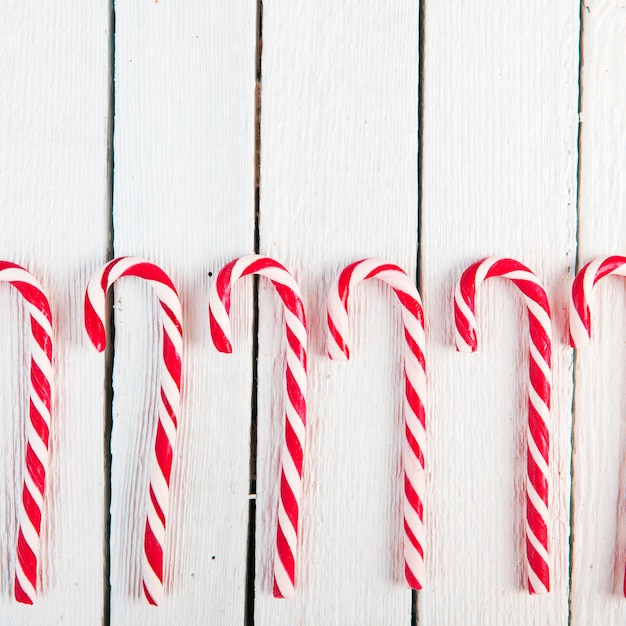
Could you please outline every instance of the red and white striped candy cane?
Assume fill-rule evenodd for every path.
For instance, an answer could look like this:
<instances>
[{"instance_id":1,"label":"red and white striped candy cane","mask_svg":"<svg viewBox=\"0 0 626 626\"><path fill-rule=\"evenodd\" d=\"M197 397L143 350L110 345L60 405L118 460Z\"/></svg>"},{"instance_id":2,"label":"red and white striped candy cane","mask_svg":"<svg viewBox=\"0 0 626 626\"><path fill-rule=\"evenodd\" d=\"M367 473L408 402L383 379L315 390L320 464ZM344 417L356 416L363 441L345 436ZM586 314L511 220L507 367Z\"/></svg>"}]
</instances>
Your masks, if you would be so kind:
<instances>
[{"instance_id":1,"label":"red and white striped candy cane","mask_svg":"<svg viewBox=\"0 0 626 626\"><path fill-rule=\"evenodd\" d=\"M611 256L598 258L585 265L577 274L573 283L570 303L569 326L571 347L578 348L586 346L590 343L591 333L591 317L589 303L593 289L597 282L606 276L614 275L619 276L626 276L626 256ZM624 569L623 593L626 598L626 563Z\"/></svg>"},{"instance_id":2,"label":"red and white striped candy cane","mask_svg":"<svg viewBox=\"0 0 626 626\"><path fill-rule=\"evenodd\" d=\"M300 501L302 489L302 473L306 426L307 358L306 352L307 340L306 319L299 286L285 267L271 258L257 255L248 255L232 261L221 269L210 291L209 310L210 329L214 345L221 352L232 353L230 314L232 289L238 278L259 273L272 281L283 303L285 329L288 346L286 360L285 411L286 415L285 436L281 459L281 475L276 550L274 562L274 578L273 595L278 598L288 598L293 596L295 591L295 573Z\"/></svg>"},{"instance_id":3,"label":"red and white striped candy cane","mask_svg":"<svg viewBox=\"0 0 626 626\"><path fill-rule=\"evenodd\" d=\"M483 281L492 277L504 277L512 281L522 293L528 310L530 337L529 384L527 440L526 551L528 590L531 594L547 593L550 589L548 530L549 461L549 428L551 389L551 320L549 303L544 289L533 272L518 261L507 258L487 258L472 265L465 271L456 287L454 303L456 331L456 347L459 352L474 352L477 348L475 309L475 291Z\"/></svg>"},{"instance_id":4,"label":"red and white striped candy cane","mask_svg":"<svg viewBox=\"0 0 626 626\"><path fill-rule=\"evenodd\" d=\"M85 329L95 349L102 353L106 345L105 316L105 304L106 292L116 279L126 276L132 276L144 279L155 289L162 310L161 321L163 336L163 358L157 432L151 469L147 516L144 543L144 557L142 567L143 587L146 599L151 605L158 605L163 596L163 555L166 521L169 505L169 485L176 440L177 418L180 403L182 339L182 315L178 294L171 280L163 270L149 261L132 257L120 257L106 264L91 279L86 290L84 303Z\"/></svg>"},{"instance_id":5,"label":"red and white striped candy cane","mask_svg":"<svg viewBox=\"0 0 626 626\"><path fill-rule=\"evenodd\" d=\"M421 589L425 579L424 553L425 537L423 518L423 505L425 493L425 473L424 464L426 379L424 318L421 299L413 281L400 267L377 259L364 259L351 264L344 269L331 287L328 298L327 319L328 330L327 341L329 357L334 360L346 360L350 357L347 342L349 327L348 312L348 301L351 289L364 280L375 278L383 281L391 286L401 302L405 341L404 359L405 385L404 407L405 435L402 458L404 473L404 542L405 579L410 588Z\"/></svg>"},{"instance_id":6,"label":"red and white striped candy cane","mask_svg":"<svg viewBox=\"0 0 626 626\"><path fill-rule=\"evenodd\" d=\"M37 570L40 557L40 537L45 480L49 459L48 451L52 388L52 334L50 305L41 285L25 268L10 262L0 261L0 280L11 283L26 300L30 319L30 389L29 418L26 429L27 442L22 497L18 512L18 535L16 569L14 587L15 598L19 603L32 604L37 593Z\"/></svg>"}]
</instances>

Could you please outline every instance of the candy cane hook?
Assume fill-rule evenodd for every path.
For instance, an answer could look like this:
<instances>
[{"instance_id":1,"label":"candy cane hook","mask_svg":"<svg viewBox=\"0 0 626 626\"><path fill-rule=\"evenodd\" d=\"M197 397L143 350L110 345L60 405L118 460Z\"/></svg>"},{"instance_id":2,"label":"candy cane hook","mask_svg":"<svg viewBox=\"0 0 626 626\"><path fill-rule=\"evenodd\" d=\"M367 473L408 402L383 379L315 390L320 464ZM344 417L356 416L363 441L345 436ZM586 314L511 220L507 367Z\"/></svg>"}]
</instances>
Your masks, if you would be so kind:
<instances>
[{"instance_id":1,"label":"candy cane hook","mask_svg":"<svg viewBox=\"0 0 626 626\"><path fill-rule=\"evenodd\" d=\"M475 308L475 294L478 287L486 278L497 277L508 278L521 290L528 312L531 342L530 347L527 443L526 553L528 591L532 594L548 593L550 589L548 531L549 451L549 429L551 386L551 321L549 304L545 291L532 271L516 260L505 258L487 258L472 265L464 272L456 288L454 303L456 331L456 347L459 352L474 352L477 348Z\"/></svg>"},{"instance_id":2,"label":"candy cane hook","mask_svg":"<svg viewBox=\"0 0 626 626\"><path fill-rule=\"evenodd\" d=\"M18 511L18 534L16 568L14 584L15 601L26 604L33 604L37 591L37 573L40 556L40 536L46 472L49 464L49 436L52 389L52 334L50 305L41 285L25 268L10 262L0 261L0 280L11 283L26 300L30 319L30 389L29 418L26 429L27 442L22 497Z\"/></svg>"},{"instance_id":3,"label":"candy cane hook","mask_svg":"<svg viewBox=\"0 0 626 626\"><path fill-rule=\"evenodd\" d=\"M285 330L288 344L286 366L285 408L286 415L285 436L281 457L282 464L274 574L273 595L278 598L288 598L293 596L295 591L295 572L300 503L302 488L302 472L306 425L307 360L306 353L307 335L305 314L299 287L291 275L284 266L270 258L257 255L248 255L232 261L221 269L210 291L209 310L210 327L213 343L220 352L232 353L230 315L232 288L239 278L254 274L260 274L270 279L283 302Z\"/></svg>"},{"instance_id":4,"label":"candy cane hook","mask_svg":"<svg viewBox=\"0 0 626 626\"><path fill-rule=\"evenodd\" d=\"M589 304L593 288L600 279L611 275L626 276L626 257L618 255L598 258L585 265L577 274L573 283L570 304L569 326L570 330L570 344L574 349L586 346L590 343L591 335L591 316ZM626 598L626 563L624 569L623 593Z\"/></svg>"},{"instance_id":5,"label":"candy cane hook","mask_svg":"<svg viewBox=\"0 0 626 626\"><path fill-rule=\"evenodd\" d=\"M425 536L423 521L423 506L425 491L424 447L425 441L425 425L426 367L424 354L425 340L423 308L419 294L412 280L399 266L374 259L364 259L346 267L332 285L328 297L327 323L328 327L328 354L332 360L346 360L350 357L347 342L349 328L348 305L350 290L363 280L374 278L384 281L391 286L401 302L405 341L405 394L404 405L405 439L402 456L404 471L404 543L405 579L410 588L421 589L425 578L424 554Z\"/></svg>"},{"instance_id":6,"label":"candy cane hook","mask_svg":"<svg viewBox=\"0 0 626 626\"><path fill-rule=\"evenodd\" d=\"M132 257L120 257L106 264L91 279L86 290L84 304L85 328L91 342L98 351L102 352L106 347L105 314L106 292L115 280L124 276L135 276L146 280L155 289L161 308L161 323L163 335L163 358L157 432L151 469L147 516L144 543L144 557L142 567L143 588L147 602L157 606L163 597L163 555L166 521L169 505L169 486L172 461L175 449L178 410L180 404L182 337L182 318L180 302L176 289L165 272L149 261Z\"/></svg>"}]
</instances>

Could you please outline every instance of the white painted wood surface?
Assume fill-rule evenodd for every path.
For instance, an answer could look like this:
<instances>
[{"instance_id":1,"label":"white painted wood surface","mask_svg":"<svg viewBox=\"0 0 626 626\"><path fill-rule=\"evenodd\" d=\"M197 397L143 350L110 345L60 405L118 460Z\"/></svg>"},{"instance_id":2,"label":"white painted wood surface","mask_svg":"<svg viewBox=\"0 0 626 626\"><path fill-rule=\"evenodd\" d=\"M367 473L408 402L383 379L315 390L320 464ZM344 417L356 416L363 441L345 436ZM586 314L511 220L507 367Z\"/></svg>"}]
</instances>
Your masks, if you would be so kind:
<instances>
[{"instance_id":1,"label":"white painted wood surface","mask_svg":"<svg viewBox=\"0 0 626 626\"><path fill-rule=\"evenodd\" d=\"M624 393L624 284L618 279L605 280L595 293L592 345L575 356L567 346L566 306L575 267L600 254L625 253L626 8L611 0L589 0L582 8L582 31L578 3L436 2L423 6L421 188L418 183L419 4L390 0L382 4L265 2L263 25L259 249L291 268L302 286L310 327L309 437L306 454L297 596L288 601L271 598L280 445L284 425L282 312L272 286L260 281L259 314L257 491L254 624L411 624L411 593L403 587L400 465L402 386L400 310L387 287L365 283L351 296L352 360L333 364L324 355L325 291L343 266L366 255L386 258L418 277L426 314L429 381L426 520L428 580L416 603L420 624L618 624L626 618L621 590L626 549ZM12 601L16 533L15 510L21 487L27 358L23 307L11 287L0 286L0 529L0 624L245 624L253 341L253 281L238 286L233 297L234 355L218 355L211 345L206 309L210 284L223 263L254 250L254 149L256 2L145 0L116 3L115 68L111 66L110 4L67 2L48 7L7 0L0 8L0 257L26 265L48 288L55 318L57 383L44 528L42 594L33 608ZM139 280L126 279L115 288L110 573L107 580L107 487L105 360L89 352L82 331L82 294L88 279L107 256L111 234L115 254L143 255L169 271L181 294L185 325L184 388L166 548L166 599L160 608L147 607L139 590L155 396L159 385L157 300ZM469 263L490 254L513 256L533 268L546 286L554 311L551 527L552 593L530 598L524 589L523 501L525 470L527 323L519 294L503 281L489 281L478 294L479 353L459 356L453 349L452 293L455 282ZM112 69L115 73L114 195L109 198L108 161ZM579 177L578 168L579 45L583 51Z\"/></svg>"},{"instance_id":2,"label":"white painted wood surface","mask_svg":"<svg viewBox=\"0 0 626 626\"><path fill-rule=\"evenodd\" d=\"M16 506L21 494L25 446L24 427L28 412L28 328L24 308L15 290L7 285L0 287L0 449L0 536L1 572L0 623L7 624L100 624L104 608L104 402L102 366L87 350L82 331L82 295L90 275L106 258L109 216L107 149L109 105L109 11L107 2L84 3L78 0L45 6L9 0L0 6L0 191L0 257L24 265L42 282L48 293L52 309L55 346L54 369L56 388L50 432L50 461L43 512L41 575L43 587L33 607L18 605L13 598L16 540Z\"/></svg>"},{"instance_id":3,"label":"white painted wood surface","mask_svg":"<svg viewBox=\"0 0 626 626\"><path fill-rule=\"evenodd\" d=\"M257 518L257 575L255 624L410 624L411 593L403 584L400 460L403 380L400 310L388 288L366 283L352 297L352 361L332 364L325 354L326 293L331 282L345 265L366 255L390 260L415 275L417 254L417 148L418 4L395 0L366 10L357 2L265 3L263 19L260 250L283 261L300 282L309 318L309 416L302 515L302 535L297 598L279 603L269 593L278 473L277 444L282 436L281 393L281 315L276 296L268 289L261 290L259 344L259 446L257 507L266 514Z\"/></svg>"},{"instance_id":4,"label":"white painted wood surface","mask_svg":"<svg viewBox=\"0 0 626 626\"><path fill-rule=\"evenodd\" d=\"M166 600L156 609L147 605L141 593L141 565L149 464L154 438L154 403L159 389L157 303L140 280L120 282L115 297L116 341L113 382L111 577L111 624L244 623L249 471L249 452L252 360L251 355L252 285L242 288L234 297L235 354L219 355L211 344L207 310L210 279L228 260L252 250L254 230L254 121L256 6L249 2L212 2L158 3L137 1L118 4L116 12L116 84L114 227L114 255L132 254L145 257L161 265L170 275L181 295L184 321L183 387L178 443L171 479L171 506L166 537Z\"/></svg>"},{"instance_id":5,"label":"white painted wood surface","mask_svg":"<svg viewBox=\"0 0 626 626\"><path fill-rule=\"evenodd\" d=\"M566 319L564 304L575 263L577 142L578 2L563 0L548 7L544 3L505 4L497 2L428 3L425 20L421 278L427 324L429 379L430 383L429 482L426 515L429 543L428 586L419 596L419 624L566 624L568 619L570 457L572 353L564 343ZM532 268L543 281L552 303L554 329L551 446L550 544L553 556L550 595L530 597L525 590L524 500L525 496L528 353L528 323L520 294L503 280L489 280L477 294L478 353L464 356L454 351L453 291L455 283L470 263L490 255L514 257Z\"/></svg>"},{"instance_id":6,"label":"white painted wood surface","mask_svg":"<svg viewBox=\"0 0 626 626\"><path fill-rule=\"evenodd\" d=\"M574 433L572 623L578 626L591 623L620 624L626 620L626 601L623 596L624 563L626 559L625 459L626 445L624 377L626 370L623 329L626 318L623 279L604 279L594 291L592 307L592 341L589 347L577 351L575 377L576 384ZM597 257L609 254L626 254L626 109L626 5L609 1L588 1L583 11L583 69L579 243L578 254L580 266Z\"/></svg>"}]
</instances>

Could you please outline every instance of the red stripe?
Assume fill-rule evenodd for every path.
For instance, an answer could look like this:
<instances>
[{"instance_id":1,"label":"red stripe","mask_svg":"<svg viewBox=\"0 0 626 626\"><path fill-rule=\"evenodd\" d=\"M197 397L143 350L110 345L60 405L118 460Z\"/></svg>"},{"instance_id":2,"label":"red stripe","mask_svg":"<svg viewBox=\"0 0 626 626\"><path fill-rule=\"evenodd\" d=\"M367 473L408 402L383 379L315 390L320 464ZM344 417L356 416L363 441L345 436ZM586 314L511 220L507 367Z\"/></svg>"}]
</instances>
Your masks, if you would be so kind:
<instances>
[{"instance_id":1,"label":"red stripe","mask_svg":"<svg viewBox=\"0 0 626 626\"><path fill-rule=\"evenodd\" d=\"M288 273L284 266L270 257L259 257L248 265L241 274L242 277L254 274L263 274L264 270L270 269L276 269L284 271Z\"/></svg>"},{"instance_id":2,"label":"red stripe","mask_svg":"<svg viewBox=\"0 0 626 626\"><path fill-rule=\"evenodd\" d=\"M485 279L492 277L498 277L513 272L527 272L532 273L530 269L515 259L509 258L501 258L494 261L494 262L486 274ZM481 264L488 259L484 259L478 264Z\"/></svg>"},{"instance_id":3,"label":"red stripe","mask_svg":"<svg viewBox=\"0 0 626 626\"><path fill-rule=\"evenodd\" d=\"M169 288L178 296L177 291L170 278L162 268L150 262L142 261L132 265L123 272L120 276L133 276L152 281L159 282L165 285Z\"/></svg>"},{"instance_id":4,"label":"red stripe","mask_svg":"<svg viewBox=\"0 0 626 626\"><path fill-rule=\"evenodd\" d=\"M277 530L276 540L277 548L277 554L293 586L295 583L295 560L281 527L279 523ZM275 580L274 587L274 597L283 597Z\"/></svg>"},{"instance_id":5,"label":"red stripe","mask_svg":"<svg viewBox=\"0 0 626 626\"><path fill-rule=\"evenodd\" d=\"M26 577L34 588L36 588L37 556L36 556L26 541L21 528L18 534L17 554L18 560Z\"/></svg>"},{"instance_id":6,"label":"red stripe","mask_svg":"<svg viewBox=\"0 0 626 626\"><path fill-rule=\"evenodd\" d=\"M526 545L528 562L531 569L544 586L549 593L550 590L550 585L549 568L547 564L535 549L531 542L527 538ZM534 594L535 590L529 580L529 593Z\"/></svg>"},{"instance_id":7,"label":"red stripe","mask_svg":"<svg viewBox=\"0 0 626 626\"><path fill-rule=\"evenodd\" d=\"M173 456L173 452L171 444L160 421L157 426L157 431L155 443L155 453L156 459L165 479L169 486L170 475Z\"/></svg>"},{"instance_id":8,"label":"red stripe","mask_svg":"<svg viewBox=\"0 0 626 626\"><path fill-rule=\"evenodd\" d=\"M543 519L531 501L527 494L526 502L527 504L527 517L529 525L533 533L542 546L547 550L548 548L548 534L546 522Z\"/></svg>"},{"instance_id":9,"label":"red stripe","mask_svg":"<svg viewBox=\"0 0 626 626\"><path fill-rule=\"evenodd\" d=\"M163 387L161 387L160 394L164 409L172 421L175 427L177 427L177 418L165 394Z\"/></svg>"},{"instance_id":10,"label":"red stripe","mask_svg":"<svg viewBox=\"0 0 626 626\"><path fill-rule=\"evenodd\" d=\"M579 271L574 280L572 287L572 299L574 307L589 337L590 334L590 311L588 306L583 288L585 274L588 269L588 264L583 269ZM571 347L576 347L574 343L570 333L570 343Z\"/></svg>"},{"instance_id":11,"label":"red stripe","mask_svg":"<svg viewBox=\"0 0 626 626\"><path fill-rule=\"evenodd\" d=\"M169 335L165 331L163 334L163 354L164 364L177 387L180 392L181 382L182 361L180 353L177 350Z\"/></svg>"},{"instance_id":12,"label":"red stripe","mask_svg":"<svg viewBox=\"0 0 626 626\"><path fill-rule=\"evenodd\" d=\"M299 509L297 500L290 487L283 470L281 474L280 492L282 504L286 514L290 521L297 535L298 527Z\"/></svg>"},{"instance_id":13,"label":"red stripe","mask_svg":"<svg viewBox=\"0 0 626 626\"><path fill-rule=\"evenodd\" d=\"M284 437L286 446L293 461L299 476L302 476L303 458L303 451L300 440L299 440L294 431L289 420L286 420L285 427L285 433Z\"/></svg>"},{"instance_id":14,"label":"red stripe","mask_svg":"<svg viewBox=\"0 0 626 626\"><path fill-rule=\"evenodd\" d=\"M287 366L286 371L286 388L289 400L301 419L303 424L306 425L306 400L290 369Z\"/></svg>"},{"instance_id":15,"label":"red stripe","mask_svg":"<svg viewBox=\"0 0 626 626\"><path fill-rule=\"evenodd\" d=\"M31 447L30 443L27 443L26 450L26 456L25 460L27 471L42 496L44 491L46 470L45 468Z\"/></svg>"},{"instance_id":16,"label":"red stripe","mask_svg":"<svg viewBox=\"0 0 626 626\"><path fill-rule=\"evenodd\" d=\"M329 313L327 315L327 319L328 327L329 331L337 345L346 357L348 360L350 357L350 353L349 348L345 342L343 337L338 332Z\"/></svg>"},{"instance_id":17,"label":"red stripe","mask_svg":"<svg viewBox=\"0 0 626 626\"><path fill-rule=\"evenodd\" d=\"M31 314L30 319L32 337L49 359L50 361L52 357L52 339L46 330L39 324L35 318Z\"/></svg>"},{"instance_id":18,"label":"red stripe","mask_svg":"<svg viewBox=\"0 0 626 626\"><path fill-rule=\"evenodd\" d=\"M417 359L421 366L424 371L426 371L426 364L425 357L422 351L417 343L408 330L405 325L404 331L405 339L407 346L411 352Z\"/></svg>"},{"instance_id":19,"label":"red stripe","mask_svg":"<svg viewBox=\"0 0 626 626\"><path fill-rule=\"evenodd\" d=\"M597 270L593 282L594 285L602 278L614 272L626 263L626 257L617 255L613 255L606 258ZM589 264L587 264L583 270L587 268Z\"/></svg>"},{"instance_id":20,"label":"red stripe","mask_svg":"<svg viewBox=\"0 0 626 626\"><path fill-rule=\"evenodd\" d=\"M148 522L147 521L144 540L144 550L148 563L161 583L163 579L163 551L161 546L154 534Z\"/></svg>"},{"instance_id":21,"label":"red stripe","mask_svg":"<svg viewBox=\"0 0 626 626\"><path fill-rule=\"evenodd\" d=\"M98 352L102 352L106 347L106 334L104 326L99 316L93 307L86 291L84 299L84 322L86 331L93 345Z\"/></svg>"},{"instance_id":22,"label":"red stripe","mask_svg":"<svg viewBox=\"0 0 626 626\"><path fill-rule=\"evenodd\" d=\"M296 357L302 365L305 374L307 370L307 359L306 348L301 344L299 340L288 325L285 326L286 337L289 345L292 351Z\"/></svg>"},{"instance_id":23,"label":"red stripe","mask_svg":"<svg viewBox=\"0 0 626 626\"><path fill-rule=\"evenodd\" d=\"M16 575L14 582L14 590L15 600L20 603L25 604L32 605L33 601L26 593L23 589Z\"/></svg>"},{"instance_id":24,"label":"red stripe","mask_svg":"<svg viewBox=\"0 0 626 626\"><path fill-rule=\"evenodd\" d=\"M166 526L166 519L165 515L156 498L152 485L150 485L149 490L149 495L155 512L159 518L164 527Z\"/></svg>"},{"instance_id":25,"label":"red stripe","mask_svg":"<svg viewBox=\"0 0 626 626\"><path fill-rule=\"evenodd\" d=\"M409 566L405 562L405 577L408 584L410 588L417 590L421 590L422 586L421 584L410 570Z\"/></svg>"},{"instance_id":26,"label":"red stripe","mask_svg":"<svg viewBox=\"0 0 626 626\"><path fill-rule=\"evenodd\" d=\"M547 465L549 462L549 431L543 419L537 412L531 403L529 401L528 412L528 425L530 433L535 444Z\"/></svg>"},{"instance_id":27,"label":"red stripe","mask_svg":"<svg viewBox=\"0 0 626 626\"><path fill-rule=\"evenodd\" d=\"M210 330L213 343L218 351L224 353L232 354L232 344L227 338L222 328L215 319L211 310L209 310L209 314Z\"/></svg>"},{"instance_id":28,"label":"red stripe","mask_svg":"<svg viewBox=\"0 0 626 626\"><path fill-rule=\"evenodd\" d=\"M42 516L41 511L38 505L25 485L24 486L22 492L22 501L25 513L38 534L40 533ZM37 557L33 554L33 558L36 564Z\"/></svg>"},{"instance_id":29,"label":"red stripe","mask_svg":"<svg viewBox=\"0 0 626 626\"><path fill-rule=\"evenodd\" d=\"M169 307L160 299L160 305L163 311L175 326L181 336L183 333L181 321L179 319Z\"/></svg>"},{"instance_id":30,"label":"red stripe","mask_svg":"<svg viewBox=\"0 0 626 626\"><path fill-rule=\"evenodd\" d=\"M17 281L12 281L12 283L29 303L43 314L50 323L51 321L51 315L50 306L47 298L40 288L33 285L27 282Z\"/></svg>"},{"instance_id":31,"label":"red stripe","mask_svg":"<svg viewBox=\"0 0 626 626\"><path fill-rule=\"evenodd\" d=\"M424 322L422 308L417 300L413 296L402 291L397 289L394 289L401 303L406 310L417 319L422 327Z\"/></svg>"},{"instance_id":32,"label":"red stripe","mask_svg":"<svg viewBox=\"0 0 626 626\"><path fill-rule=\"evenodd\" d=\"M406 519L404 519L404 528L406 537L410 543L416 550L420 555L423 560L424 557L423 548L411 530Z\"/></svg>"},{"instance_id":33,"label":"red stripe","mask_svg":"<svg viewBox=\"0 0 626 626\"><path fill-rule=\"evenodd\" d=\"M48 448L49 440L49 427L38 411L31 399L28 407L30 407L29 414L31 425L38 436L43 442L46 448Z\"/></svg>"},{"instance_id":34,"label":"red stripe","mask_svg":"<svg viewBox=\"0 0 626 626\"><path fill-rule=\"evenodd\" d=\"M409 480L405 471L404 478L404 484L405 494L406 500L417 514L421 522L423 519L423 503L419 495L415 490L413 486Z\"/></svg>"},{"instance_id":35,"label":"red stripe","mask_svg":"<svg viewBox=\"0 0 626 626\"><path fill-rule=\"evenodd\" d=\"M143 586L143 588L146 599L150 605L155 606L157 606L157 604L150 594L144 581Z\"/></svg>"},{"instance_id":36,"label":"red stripe","mask_svg":"<svg viewBox=\"0 0 626 626\"><path fill-rule=\"evenodd\" d=\"M31 385L34 392L42 401L49 412L51 405L51 392L50 383L48 379L41 370L35 360L31 359L30 367L30 373Z\"/></svg>"},{"instance_id":37,"label":"red stripe","mask_svg":"<svg viewBox=\"0 0 626 626\"><path fill-rule=\"evenodd\" d=\"M338 293L339 297L342 302L346 312L348 308L348 301L350 293L350 282L354 271L357 266L361 264L365 260L361 260L348 265L340 274L337 284Z\"/></svg>"}]
</instances>

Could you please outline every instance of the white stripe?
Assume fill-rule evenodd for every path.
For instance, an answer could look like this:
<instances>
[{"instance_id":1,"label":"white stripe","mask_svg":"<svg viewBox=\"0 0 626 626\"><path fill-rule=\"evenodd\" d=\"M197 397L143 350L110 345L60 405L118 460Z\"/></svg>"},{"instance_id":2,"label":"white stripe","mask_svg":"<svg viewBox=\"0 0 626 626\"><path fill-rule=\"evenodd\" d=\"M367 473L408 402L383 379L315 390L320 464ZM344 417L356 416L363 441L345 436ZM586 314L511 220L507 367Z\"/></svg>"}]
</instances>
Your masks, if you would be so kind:
<instances>
[{"instance_id":1,"label":"white stripe","mask_svg":"<svg viewBox=\"0 0 626 626\"><path fill-rule=\"evenodd\" d=\"M529 561L527 559L527 573L530 585L531 583L535 593L537 595L548 593L548 591L543 584L535 574L532 570L531 566Z\"/></svg>"},{"instance_id":2,"label":"white stripe","mask_svg":"<svg viewBox=\"0 0 626 626\"><path fill-rule=\"evenodd\" d=\"M275 582L283 598L291 598L295 594L295 590L287 573L279 557L278 551L276 551L274 561L274 572Z\"/></svg>"},{"instance_id":3,"label":"white stripe","mask_svg":"<svg viewBox=\"0 0 626 626\"><path fill-rule=\"evenodd\" d=\"M142 575L143 581L150 595L155 603L158 604L163 600L163 585L150 565L144 551L144 556L142 566Z\"/></svg>"},{"instance_id":4,"label":"white stripe","mask_svg":"<svg viewBox=\"0 0 626 626\"><path fill-rule=\"evenodd\" d=\"M285 537L287 543L292 554L295 556L297 541L297 532L282 505L282 503L280 503L278 511L278 523Z\"/></svg>"},{"instance_id":5,"label":"white stripe","mask_svg":"<svg viewBox=\"0 0 626 626\"><path fill-rule=\"evenodd\" d=\"M547 335L549 340L551 341L552 328L550 316L537 302L529 298L525 297L526 304L530 312L537 320Z\"/></svg>"},{"instance_id":6,"label":"white stripe","mask_svg":"<svg viewBox=\"0 0 626 626\"><path fill-rule=\"evenodd\" d=\"M535 463L538 467L542 475L548 480L550 473L549 467L540 451L539 450L531 434L530 430L528 430L527 435L527 440L528 450Z\"/></svg>"},{"instance_id":7,"label":"white stripe","mask_svg":"<svg viewBox=\"0 0 626 626\"><path fill-rule=\"evenodd\" d=\"M551 385L552 381L552 375L550 365L545 361L544 357L540 353L533 342L531 340L530 345L530 354L531 358L537 365L550 385Z\"/></svg>"},{"instance_id":8,"label":"white stripe","mask_svg":"<svg viewBox=\"0 0 626 626\"><path fill-rule=\"evenodd\" d=\"M548 563L550 558L548 552L540 542L534 534L530 526L527 521L526 525L526 529L527 537L529 541L538 553L542 560L546 563Z\"/></svg>"},{"instance_id":9,"label":"white stripe","mask_svg":"<svg viewBox=\"0 0 626 626\"><path fill-rule=\"evenodd\" d=\"M31 584L24 572L18 560L16 563L16 577L18 580L20 585L24 591L27 596L33 601L37 594L35 588Z\"/></svg>"}]
</instances>

